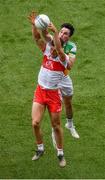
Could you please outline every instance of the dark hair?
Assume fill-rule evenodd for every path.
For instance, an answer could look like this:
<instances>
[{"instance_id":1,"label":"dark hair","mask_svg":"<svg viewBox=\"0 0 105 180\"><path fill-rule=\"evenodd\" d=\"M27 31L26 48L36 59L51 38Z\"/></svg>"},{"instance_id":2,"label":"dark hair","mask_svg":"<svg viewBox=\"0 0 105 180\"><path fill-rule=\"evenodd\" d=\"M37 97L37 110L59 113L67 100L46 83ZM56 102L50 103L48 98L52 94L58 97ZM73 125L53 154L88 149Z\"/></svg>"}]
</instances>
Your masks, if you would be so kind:
<instances>
[{"instance_id":1,"label":"dark hair","mask_svg":"<svg viewBox=\"0 0 105 180\"><path fill-rule=\"evenodd\" d=\"M73 26L74 25L72 25L69 23L65 23L61 25L61 28L65 28L64 27L70 30L70 35L71 37L74 33L74 29L75 30Z\"/></svg>"}]
</instances>

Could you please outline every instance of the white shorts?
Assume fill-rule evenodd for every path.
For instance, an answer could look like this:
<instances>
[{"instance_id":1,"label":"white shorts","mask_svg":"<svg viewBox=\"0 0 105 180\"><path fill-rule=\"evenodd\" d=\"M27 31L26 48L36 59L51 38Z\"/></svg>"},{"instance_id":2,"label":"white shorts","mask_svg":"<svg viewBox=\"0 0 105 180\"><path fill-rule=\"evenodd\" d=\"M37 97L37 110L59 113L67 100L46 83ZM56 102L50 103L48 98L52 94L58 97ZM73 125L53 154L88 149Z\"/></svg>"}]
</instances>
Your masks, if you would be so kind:
<instances>
[{"instance_id":1,"label":"white shorts","mask_svg":"<svg viewBox=\"0 0 105 180\"><path fill-rule=\"evenodd\" d=\"M73 94L73 86L71 78L70 79L69 75L65 76L64 74L62 81L58 84L60 85L58 85L61 90L62 94L62 96L72 96Z\"/></svg>"}]
</instances>

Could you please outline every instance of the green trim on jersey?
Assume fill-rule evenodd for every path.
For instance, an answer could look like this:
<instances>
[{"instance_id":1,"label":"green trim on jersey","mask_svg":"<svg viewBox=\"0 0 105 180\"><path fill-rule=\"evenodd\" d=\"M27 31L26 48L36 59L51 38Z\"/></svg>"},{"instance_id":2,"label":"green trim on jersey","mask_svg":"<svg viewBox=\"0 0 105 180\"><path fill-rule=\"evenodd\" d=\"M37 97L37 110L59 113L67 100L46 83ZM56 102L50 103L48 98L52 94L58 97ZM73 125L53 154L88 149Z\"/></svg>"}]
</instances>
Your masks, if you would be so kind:
<instances>
[{"instance_id":1,"label":"green trim on jersey","mask_svg":"<svg viewBox=\"0 0 105 180\"><path fill-rule=\"evenodd\" d=\"M77 48L76 47L75 43L74 43L70 41L69 41L63 45L64 53L67 54L71 53L75 55L76 55Z\"/></svg>"}]
</instances>

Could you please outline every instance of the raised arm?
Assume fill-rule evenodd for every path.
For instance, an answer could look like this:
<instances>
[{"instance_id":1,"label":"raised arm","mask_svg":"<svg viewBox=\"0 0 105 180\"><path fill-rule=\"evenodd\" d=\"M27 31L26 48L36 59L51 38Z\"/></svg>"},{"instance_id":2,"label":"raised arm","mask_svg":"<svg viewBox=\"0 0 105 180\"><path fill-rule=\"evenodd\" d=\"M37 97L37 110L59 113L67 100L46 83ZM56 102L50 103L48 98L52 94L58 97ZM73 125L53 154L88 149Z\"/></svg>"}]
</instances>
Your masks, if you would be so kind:
<instances>
[{"instance_id":1,"label":"raised arm","mask_svg":"<svg viewBox=\"0 0 105 180\"><path fill-rule=\"evenodd\" d=\"M46 42L48 42L52 41L53 37L48 31L49 30L45 29L43 30L42 31L42 35Z\"/></svg>"},{"instance_id":2,"label":"raised arm","mask_svg":"<svg viewBox=\"0 0 105 180\"><path fill-rule=\"evenodd\" d=\"M35 26L34 21L36 17L37 16L35 12L32 12L30 16L28 16L28 18L29 20L32 25L32 33L33 37L36 42L36 43L41 50L44 51L46 44L41 37L41 35L37 28Z\"/></svg>"},{"instance_id":3,"label":"raised arm","mask_svg":"<svg viewBox=\"0 0 105 180\"><path fill-rule=\"evenodd\" d=\"M66 57L66 56L62 47L61 44L60 40L58 36L58 31L54 25L52 24L54 23L49 23L51 24L47 27L54 33L54 41L58 55L59 56L61 61L65 61Z\"/></svg>"}]
</instances>

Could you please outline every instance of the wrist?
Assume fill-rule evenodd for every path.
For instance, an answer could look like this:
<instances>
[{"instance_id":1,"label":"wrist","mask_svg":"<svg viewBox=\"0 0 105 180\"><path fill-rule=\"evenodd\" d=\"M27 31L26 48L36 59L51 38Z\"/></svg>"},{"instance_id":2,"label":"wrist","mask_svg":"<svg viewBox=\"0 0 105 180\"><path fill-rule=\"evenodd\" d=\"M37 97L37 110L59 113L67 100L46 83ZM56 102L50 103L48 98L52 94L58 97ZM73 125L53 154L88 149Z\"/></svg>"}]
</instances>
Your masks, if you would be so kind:
<instances>
[{"instance_id":1,"label":"wrist","mask_svg":"<svg viewBox=\"0 0 105 180\"><path fill-rule=\"evenodd\" d=\"M56 35L58 33L57 29L54 29L53 33L54 32Z\"/></svg>"}]
</instances>

